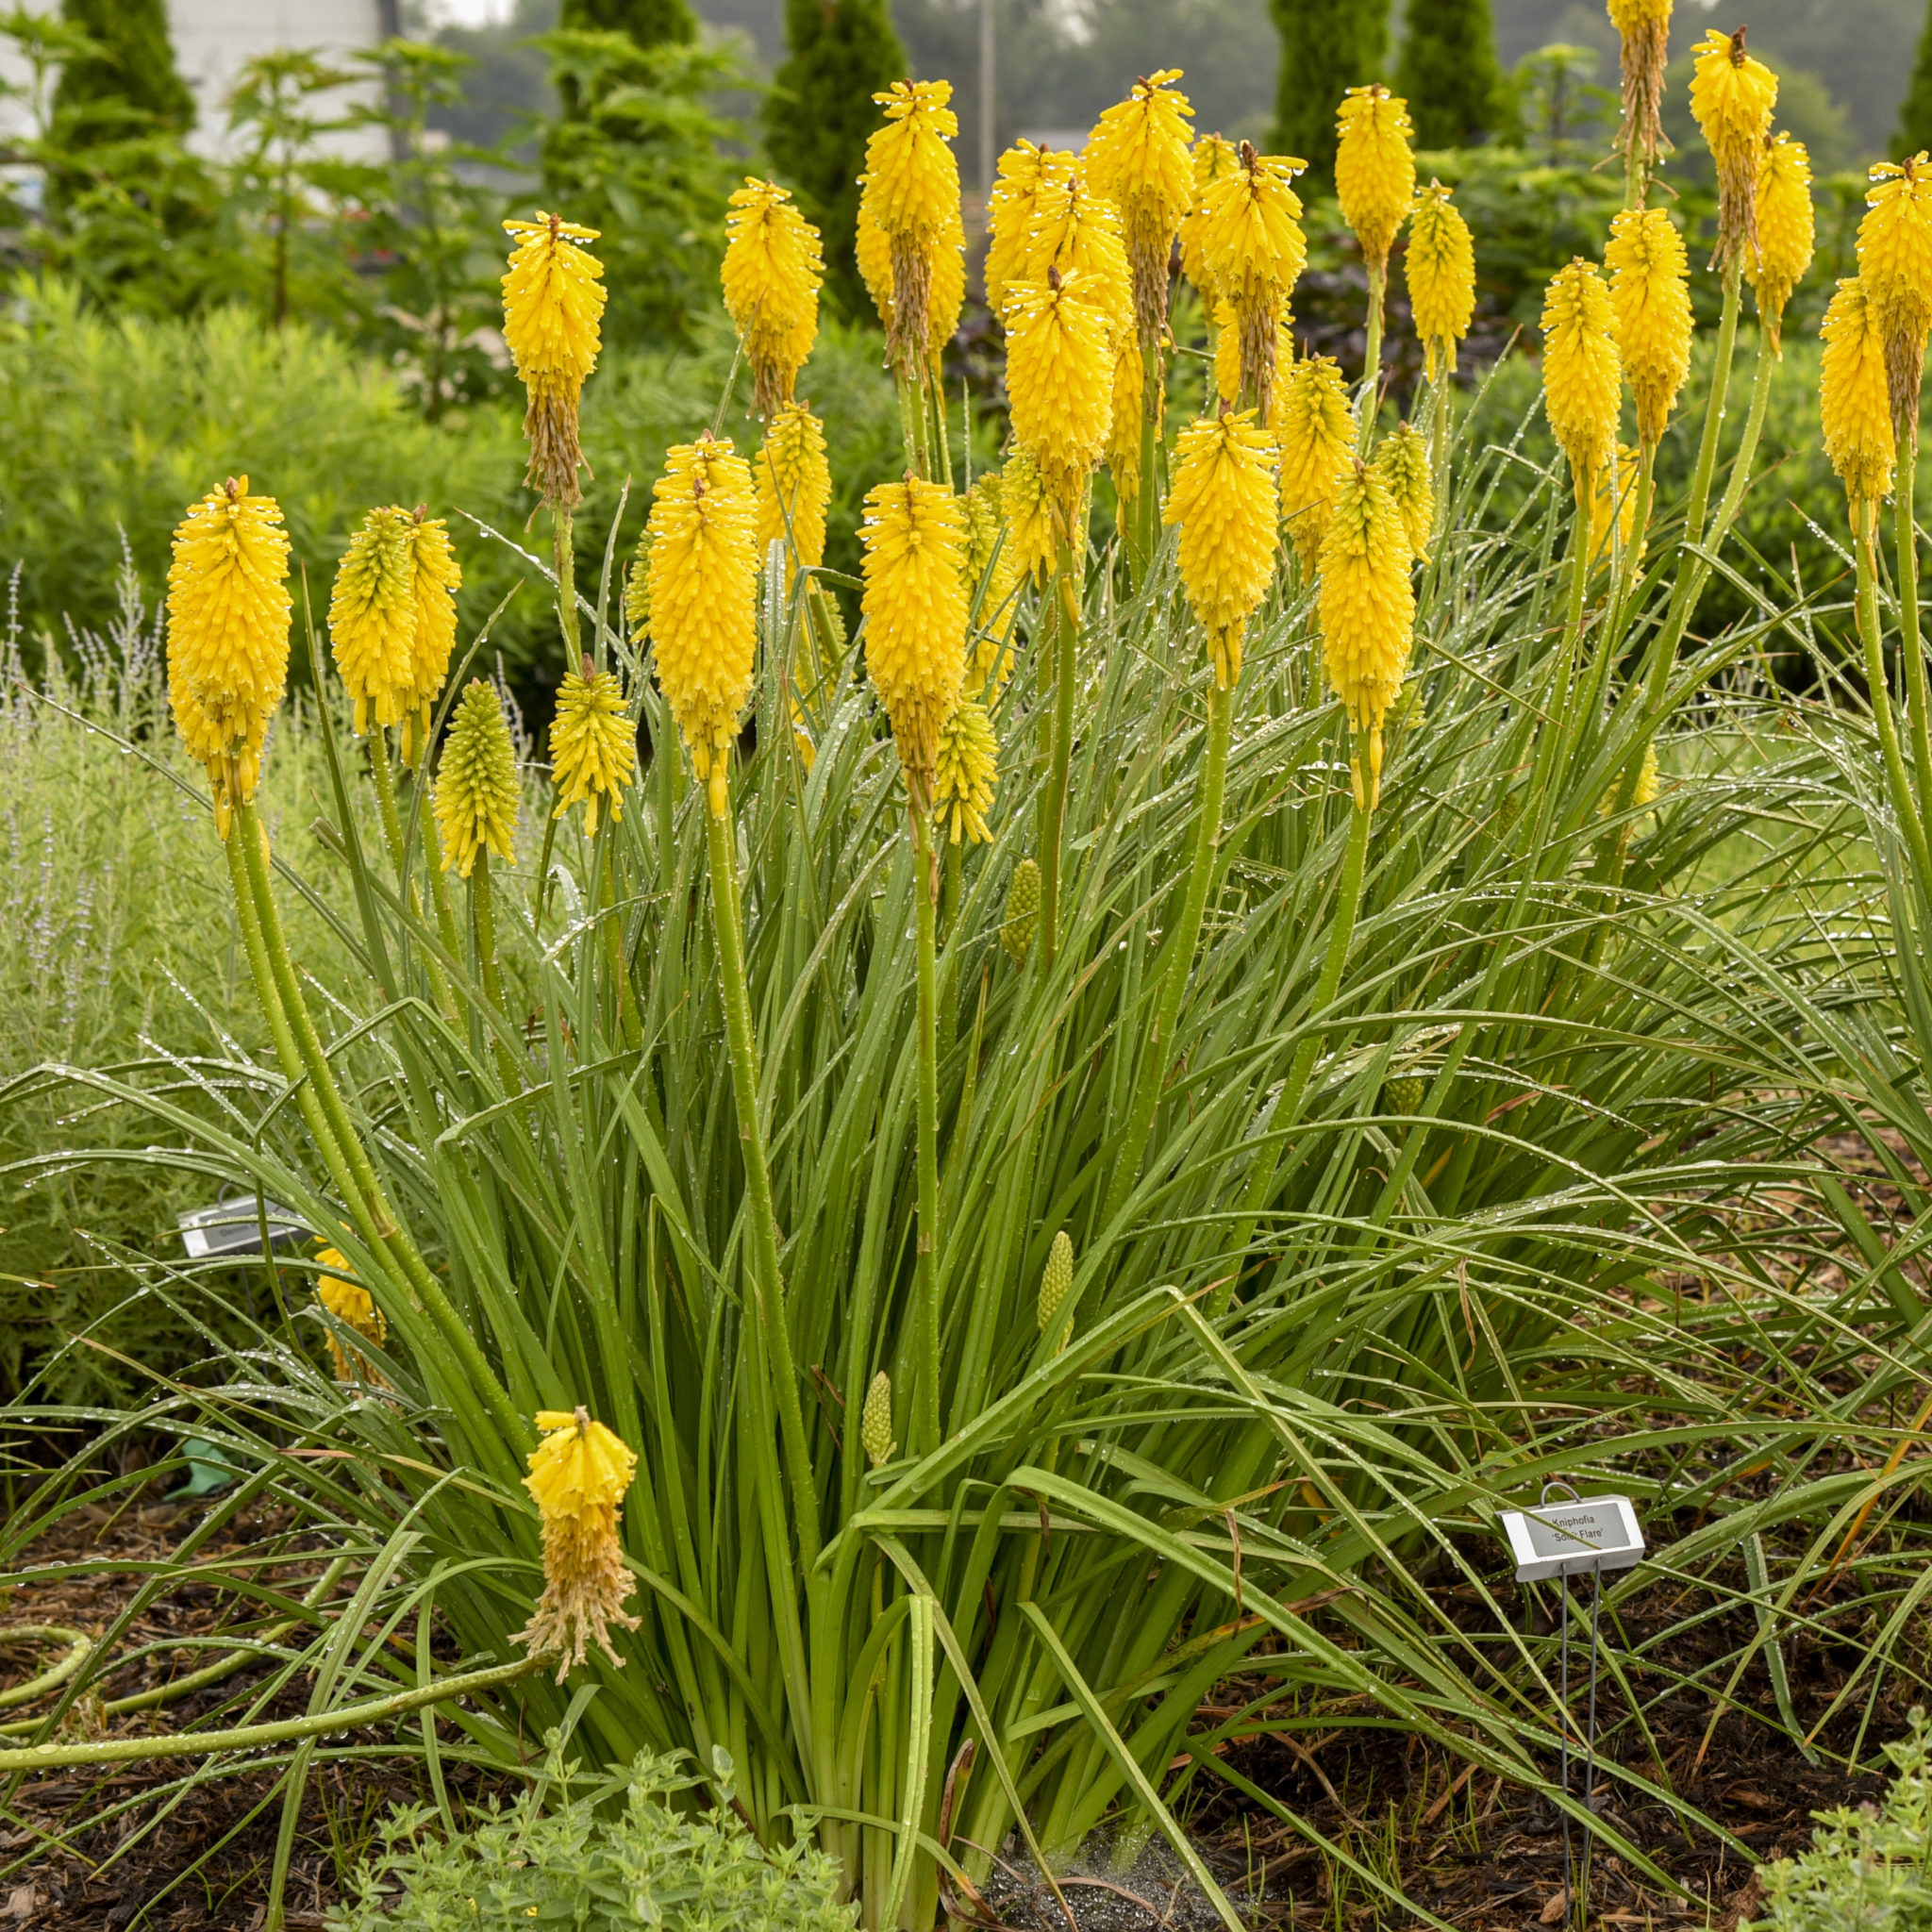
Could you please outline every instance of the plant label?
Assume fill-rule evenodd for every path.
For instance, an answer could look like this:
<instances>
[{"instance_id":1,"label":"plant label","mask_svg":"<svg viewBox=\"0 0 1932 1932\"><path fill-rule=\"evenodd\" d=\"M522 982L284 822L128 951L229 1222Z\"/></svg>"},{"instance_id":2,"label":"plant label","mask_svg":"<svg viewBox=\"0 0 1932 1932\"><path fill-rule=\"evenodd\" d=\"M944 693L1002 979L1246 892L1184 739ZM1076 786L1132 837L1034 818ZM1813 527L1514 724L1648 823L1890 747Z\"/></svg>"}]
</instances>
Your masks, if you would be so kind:
<instances>
[{"instance_id":1,"label":"plant label","mask_svg":"<svg viewBox=\"0 0 1932 1932\"><path fill-rule=\"evenodd\" d=\"M1502 1512L1501 1522L1517 1563L1515 1579L1524 1583L1560 1575L1599 1574L1630 1568L1641 1560L1646 1545L1632 1505L1627 1497L1611 1495L1541 1504L1533 1509Z\"/></svg>"}]
</instances>

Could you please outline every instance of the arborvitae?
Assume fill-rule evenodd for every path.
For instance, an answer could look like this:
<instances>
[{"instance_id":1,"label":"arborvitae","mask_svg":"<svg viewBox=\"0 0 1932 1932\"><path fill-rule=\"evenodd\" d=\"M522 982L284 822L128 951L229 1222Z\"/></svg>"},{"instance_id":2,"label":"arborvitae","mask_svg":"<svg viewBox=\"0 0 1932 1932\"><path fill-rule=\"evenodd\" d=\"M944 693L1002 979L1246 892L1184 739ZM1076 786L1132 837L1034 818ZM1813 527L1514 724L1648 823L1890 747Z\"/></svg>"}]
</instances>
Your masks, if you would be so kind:
<instances>
[{"instance_id":1,"label":"arborvitae","mask_svg":"<svg viewBox=\"0 0 1932 1932\"><path fill-rule=\"evenodd\" d=\"M176 68L168 28L165 0L63 0L62 19L86 33L102 51L64 66L55 93L55 114L63 140L70 145L86 145L167 132L185 133L195 122L194 99Z\"/></svg>"},{"instance_id":2,"label":"arborvitae","mask_svg":"<svg viewBox=\"0 0 1932 1932\"><path fill-rule=\"evenodd\" d=\"M1924 149L1932 149L1932 8L1928 8L1926 23L1922 30L1913 75L1900 111L1899 155L1911 155Z\"/></svg>"},{"instance_id":3,"label":"arborvitae","mask_svg":"<svg viewBox=\"0 0 1932 1932\"><path fill-rule=\"evenodd\" d=\"M1307 159L1311 183L1331 187L1337 144L1337 114L1345 90L1379 79L1386 47L1387 0L1270 0L1282 44L1276 104L1274 144L1276 152Z\"/></svg>"},{"instance_id":4,"label":"arborvitae","mask_svg":"<svg viewBox=\"0 0 1932 1932\"><path fill-rule=\"evenodd\" d=\"M1407 0L1405 37L1394 91L1407 97L1419 148L1429 149L1468 146L1497 131L1502 77L1495 53L1490 0Z\"/></svg>"},{"instance_id":5,"label":"arborvitae","mask_svg":"<svg viewBox=\"0 0 1932 1932\"><path fill-rule=\"evenodd\" d=\"M858 196L857 178L863 169L867 138L881 120L872 96L908 72L905 51L891 25L886 0L786 0L788 57L778 70L765 109L770 154L779 178L793 189L802 210L820 228L828 284L848 314L865 313L866 296L856 265L855 242Z\"/></svg>"},{"instance_id":6,"label":"arborvitae","mask_svg":"<svg viewBox=\"0 0 1932 1932\"><path fill-rule=\"evenodd\" d=\"M562 0L558 24L559 29L623 33L641 49L666 43L692 44L698 38L698 21L689 0ZM565 116L572 118L582 116L584 107L575 76L558 73L554 78Z\"/></svg>"}]
</instances>

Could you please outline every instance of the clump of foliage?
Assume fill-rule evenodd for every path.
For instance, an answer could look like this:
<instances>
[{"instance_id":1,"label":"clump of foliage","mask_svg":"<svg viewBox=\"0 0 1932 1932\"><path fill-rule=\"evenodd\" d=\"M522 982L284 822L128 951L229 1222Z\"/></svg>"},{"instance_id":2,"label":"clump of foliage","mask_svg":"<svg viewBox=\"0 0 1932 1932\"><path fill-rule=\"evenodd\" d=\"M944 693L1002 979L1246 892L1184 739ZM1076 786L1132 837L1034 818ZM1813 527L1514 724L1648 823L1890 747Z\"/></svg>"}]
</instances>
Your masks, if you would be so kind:
<instances>
[{"instance_id":1,"label":"clump of foliage","mask_svg":"<svg viewBox=\"0 0 1932 1932\"><path fill-rule=\"evenodd\" d=\"M542 1772L511 1804L446 1837L434 1834L429 1807L404 1807L380 1824L381 1854L358 1871L352 1903L330 1915L332 1932L451 1932L478 1924L567 1925L588 1932L851 1932L857 1922L857 1905L839 1903L840 1873L826 1854L806 1843L762 1849L728 1805L729 1761L720 1751L725 1799L701 1814L674 1807L702 1781L680 1771L676 1757L643 1752L608 1777L585 1778L552 1732Z\"/></svg>"},{"instance_id":2,"label":"clump of foliage","mask_svg":"<svg viewBox=\"0 0 1932 1932\"><path fill-rule=\"evenodd\" d=\"M1419 144L1427 149L1471 146L1502 131L1509 116L1496 53L1490 0L1434 0L1432 5L1410 8L1394 86L1407 98Z\"/></svg>"},{"instance_id":3,"label":"clump of foliage","mask_svg":"<svg viewBox=\"0 0 1932 1932\"><path fill-rule=\"evenodd\" d=\"M1346 90L1379 79L1386 49L1387 8L1385 4L1363 4L1363 0L1270 0L1282 44L1274 125L1275 152L1306 159L1311 182L1332 186L1337 142L1335 105Z\"/></svg>"},{"instance_id":4,"label":"clump of foliage","mask_svg":"<svg viewBox=\"0 0 1932 1932\"><path fill-rule=\"evenodd\" d=\"M1811 1849L1760 1869L1769 1909L1744 1932L1925 1932L1932 1924L1932 1737L1924 1709L1912 1710L1908 1735L1883 1747L1898 1774L1879 1804L1821 1812Z\"/></svg>"}]
</instances>

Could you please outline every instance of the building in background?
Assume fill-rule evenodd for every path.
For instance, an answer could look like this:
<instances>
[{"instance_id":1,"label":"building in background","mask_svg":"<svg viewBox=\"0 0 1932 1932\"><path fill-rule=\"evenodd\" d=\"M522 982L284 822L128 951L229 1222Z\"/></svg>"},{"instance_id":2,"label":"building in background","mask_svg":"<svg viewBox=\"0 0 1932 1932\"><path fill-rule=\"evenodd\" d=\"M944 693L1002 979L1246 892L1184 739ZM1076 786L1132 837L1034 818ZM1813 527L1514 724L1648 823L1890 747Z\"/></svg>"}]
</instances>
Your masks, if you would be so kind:
<instances>
[{"instance_id":1,"label":"building in background","mask_svg":"<svg viewBox=\"0 0 1932 1932\"><path fill-rule=\"evenodd\" d=\"M208 155L220 153L226 124L225 102L242 67L253 58L280 49L297 49L342 61L400 32L400 0L168 0L170 26L178 71L194 95L198 118L190 144ZM385 132L373 127L341 131L324 143L333 151L358 158L380 159L387 154ZM0 97L0 135L20 131L25 122L23 103L11 95ZM26 77L8 49L0 49L0 81L18 85ZM345 108L365 89L322 97L317 107L325 113L340 99ZM24 0L32 11L55 11L59 0Z\"/></svg>"}]
</instances>

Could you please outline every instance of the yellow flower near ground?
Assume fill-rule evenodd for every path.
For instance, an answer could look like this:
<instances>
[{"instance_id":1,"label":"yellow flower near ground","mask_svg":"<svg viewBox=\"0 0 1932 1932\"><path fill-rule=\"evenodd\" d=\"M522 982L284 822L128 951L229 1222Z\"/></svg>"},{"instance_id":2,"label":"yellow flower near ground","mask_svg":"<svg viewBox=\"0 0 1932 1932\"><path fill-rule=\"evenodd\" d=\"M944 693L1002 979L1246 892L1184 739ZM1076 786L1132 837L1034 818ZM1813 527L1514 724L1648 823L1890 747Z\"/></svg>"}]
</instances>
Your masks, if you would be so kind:
<instances>
[{"instance_id":1,"label":"yellow flower near ground","mask_svg":"<svg viewBox=\"0 0 1932 1932\"><path fill-rule=\"evenodd\" d=\"M989 843L991 835L986 819L992 808L998 783L997 741L985 705L975 698L964 698L940 731L937 744L932 795L935 818L949 842L958 845L963 838L974 843Z\"/></svg>"}]
</instances>

